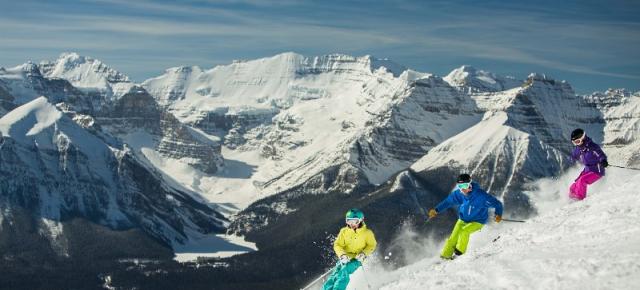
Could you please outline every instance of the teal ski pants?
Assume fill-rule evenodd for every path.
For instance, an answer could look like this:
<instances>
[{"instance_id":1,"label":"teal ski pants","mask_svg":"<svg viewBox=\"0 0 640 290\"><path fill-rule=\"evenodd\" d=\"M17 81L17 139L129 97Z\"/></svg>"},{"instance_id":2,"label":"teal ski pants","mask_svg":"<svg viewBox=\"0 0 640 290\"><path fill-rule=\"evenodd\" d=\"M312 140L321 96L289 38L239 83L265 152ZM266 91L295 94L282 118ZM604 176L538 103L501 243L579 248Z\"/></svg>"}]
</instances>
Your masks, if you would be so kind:
<instances>
[{"instance_id":1,"label":"teal ski pants","mask_svg":"<svg viewBox=\"0 0 640 290\"><path fill-rule=\"evenodd\" d=\"M323 290L345 290L350 280L349 276L353 273L362 265L361 262L353 258L351 261L343 265L339 261L323 286Z\"/></svg>"}]
</instances>

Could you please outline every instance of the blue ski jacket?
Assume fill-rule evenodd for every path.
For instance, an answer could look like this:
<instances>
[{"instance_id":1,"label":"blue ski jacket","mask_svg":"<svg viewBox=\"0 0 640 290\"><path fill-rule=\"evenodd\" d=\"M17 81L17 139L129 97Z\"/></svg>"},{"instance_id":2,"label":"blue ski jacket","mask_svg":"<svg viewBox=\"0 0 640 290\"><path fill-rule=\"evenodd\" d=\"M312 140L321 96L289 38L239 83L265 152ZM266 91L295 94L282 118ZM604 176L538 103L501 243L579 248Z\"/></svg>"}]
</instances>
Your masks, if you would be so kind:
<instances>
[{"instance_id":1,"label":"blue ski jacket","mask_svg":"<svg viewBox=\"0 0 640 290\"><path fill-rule=\"evenodd\" d=\"M484 224L487 222L488 216L488 209L491 207L495 208L495 215L502 215L503 211L503 207L501 202L493 196L484 191L476 182L472 182L472 191L466 196L457 188L445 199L436 206L435 210L439 213L455 205L459 205L458 210L460 219L465 222L478 222Z\"/></svg>"}]
</instances>

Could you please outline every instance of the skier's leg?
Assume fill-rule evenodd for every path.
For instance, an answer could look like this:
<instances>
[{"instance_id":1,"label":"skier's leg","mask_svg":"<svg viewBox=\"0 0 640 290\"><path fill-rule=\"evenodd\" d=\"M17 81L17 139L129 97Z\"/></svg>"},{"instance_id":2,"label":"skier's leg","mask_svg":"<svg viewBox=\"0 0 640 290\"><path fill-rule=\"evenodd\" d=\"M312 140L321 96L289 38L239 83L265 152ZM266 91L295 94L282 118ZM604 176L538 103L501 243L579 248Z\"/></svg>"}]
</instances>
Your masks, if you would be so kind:
<instances>
[{"instance_id":1,"label":"skier's leg","mask_svg":"<svg viewBox=\"0 0 640 290\"><path fill-rule=\"evenodd\" d=\"M333 287L332 290L345 290L347 287L350 280L350 275L354 272L362 265L361 262L355 259L352 259L349 263L345 264L342 268L339 275L338 275Z\"/></svg>"},{"instance_id":2,"label":"skier's leg","mask_svg":"<svg viewBox=\"0 0 640 290\"><path fill-rule=\"evenodd\" d=\"M584 197L582 198L586 198L587 189L588 185L590 185L592 184L601 178L602 176L597 173L593 172L589 172L583 176L584 188Z\"/></svg>"},{"instance_id":3,"label":"skier's leg","mask_svg":"<svg viewBox=\"0 0 640 290\"><path fill-rule=\"evenodd\" d=\"M329 276L327 280L323 285L323 290L335 290L334 285L336 282L339 276L340 271L342 267L342 266L338 261L338 263L334 268L332 272Z\"/></svg>"},{"instance_id":4,"label":"skier's leg","mask_svg":"<svg viewBox=\"0 0 640 290\"><path fill-rule=\"evenodd\" d=\"M451 258L453 254L455 246L458 241L458 237L461 229L465 224L466 223L459 219L458 220L455 225L450 236L446 242L441 252L441 257L444 258Z\"/></svg>"},{"instance_id":5,"label":"skier's leg","mask_svg":"<svg viewBox=\"0 0 640 290\"><path fill-rule=\"evenodd\" d=\"M579 182L580 180L585 173L584 171L580 173L580 174L571 185L569 191L569 196L570 198L575 200L579 199L578 197L577 190L578 192Z\"/></svg>"},{"instance_id":6,"label":"skier's leg","mask_svg":"<svg viewBox=\"0 0 640 290\"><path fill-rule=\"evenodd\" d=\"M575 183L574 192L573 191L574 195L572 198L580 200L584 199L586 197L587 189L588 186L596 181L602 177L598 174L594 172L588 172L586 173L581 175Z\"/></svg>"},{"instance_id":7,"label":"skier's leg","mask_svg":"<svg viewBox=\"0 0 640 290\"><path fill-rule=\"evenodd\" d=\"M470 222L472 223L467 223L460 231L459 237L456 245L455 246L456 249L463 254L466 252L470 236L473 232L475 232L479 230L483 227L483 224L476 222Z\"/></svg>"}]
</instances>

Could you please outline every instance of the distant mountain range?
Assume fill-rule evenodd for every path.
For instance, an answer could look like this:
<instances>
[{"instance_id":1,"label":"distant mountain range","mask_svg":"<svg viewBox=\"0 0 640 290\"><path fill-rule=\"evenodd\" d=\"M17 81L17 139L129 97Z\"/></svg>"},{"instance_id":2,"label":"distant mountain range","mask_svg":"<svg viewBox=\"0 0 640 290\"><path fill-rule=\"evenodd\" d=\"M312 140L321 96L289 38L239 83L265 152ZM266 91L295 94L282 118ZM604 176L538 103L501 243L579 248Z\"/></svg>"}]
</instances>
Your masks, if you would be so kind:
<instances>
[{"instance_id":1,"label":"distant mountain range","mask_svg":"<svg viewBox=\"0 0 640 290\"><path fill-rule=\"evenodd\" d=\"M453 177L463 170L505 202L507 212L524 216L536 213L525 192L536 179L558 175L570 166L568 133L580 126L597 142L603 144L611 164L640 167L640 94L618 89L579 97L567 82L533 73L525 81L463 66L443 77L411 70L389 60L333 54L314 58L288 52L264 59L240 61L206 70L196 67L168 68L164 74L135 85L126 75L93 58L65 52L57 60L0 69L0 130L4 142L0 151L0 236L7 232L13 219L31 219L50 241L43 243L62 256L73 254L66 230L76 218L115 233L135 228L162 247L174 247L221 232L241 234L258 245L259 251L228 260L229 264L247 260L264 265L290 250L292 245L305 244L277 274L258 278L266 288L272 280L285 280L285 285L297 285L307 279L292 266L318 271L324 264L306 260L328 252L313 243L327 243L326 234L336 230L344 210L356 205L368 212L368 221L387 237L381 239L383 248L403 220L420 214L415 199L427 208L449 191ZM401 172L412 180L413 188L397 186ZM135 249L123 256L135 256Z\"/></svg>"}]
</instances>

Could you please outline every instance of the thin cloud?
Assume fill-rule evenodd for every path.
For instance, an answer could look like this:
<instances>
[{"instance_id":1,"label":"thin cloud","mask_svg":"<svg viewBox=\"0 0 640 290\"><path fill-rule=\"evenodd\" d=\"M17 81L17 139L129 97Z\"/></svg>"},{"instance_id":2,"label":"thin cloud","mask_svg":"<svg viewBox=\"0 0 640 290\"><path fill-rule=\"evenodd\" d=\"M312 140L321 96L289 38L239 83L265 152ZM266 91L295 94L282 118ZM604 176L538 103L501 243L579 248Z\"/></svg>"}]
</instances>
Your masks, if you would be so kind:
<instances>
[{"instance_id":1,"label":"thin cloud","mask_svg":"<svg viewBox=\"0 0 640 290\"><path fill-rule=\"evenodd\" d=\"M444 66L444 59L451 61L450 68L475 59L482 63L494 61L512 66L514 71L528 71L542 67L571 73L605 76L618 79L637 80L640 73L640 53L632 48L640 46L640 24L627 14L622 17L612 17L611 11L622 10L619 2L612 3L618 7L600 14L587 3L571 11L560 10L561 3L540 7L536 4L515 5L496 1L481 6L449 1L424 1L398 0L371 5L364 1L323 1L229 0L170 3L154 1L86 0L80 3L52 2L39 3L27 0L0 10L0 49L4 52L47 50L58 53L62 50L77 50L98 53L93 57L114 59L118 55L148 55L162 59L188 57L184 62L200 61L204 64L227 63L232 60L266 56L285 51L296 51L307 54L345 53L357 55L372 54L390 58L404 56L405 65L418 69L431 68L428 60L434 60ZM172 59L165 64L181 64Z\"/></svg>"},{"instance_id":2,"label":"thin cloud","mask_svg":"<svg viewBox=\"0 0 640 290\"><path fill-rule=\"evenodd\" d=\"M197 7L186 5L180 5L165 3L160 3L141 0L137 1L115 0L85 0L82 2L113 5L149 12L149 11L164 12L171 14L175 14L187 16L210 16L214 15L218 17L230 19L238 21L249 22L253 20L251 17L245 16L241 13L228 9L208 7Z\"/></svg>"}]
</instances>

